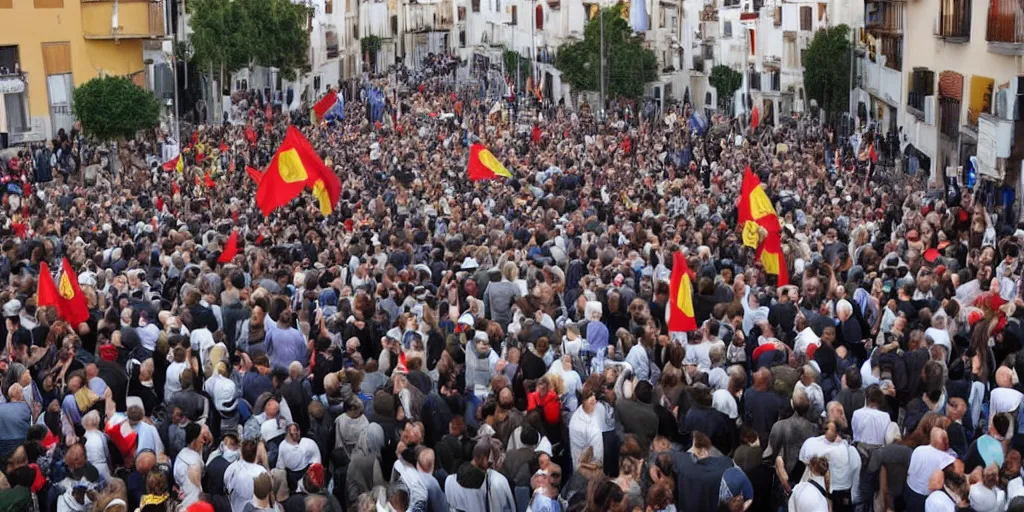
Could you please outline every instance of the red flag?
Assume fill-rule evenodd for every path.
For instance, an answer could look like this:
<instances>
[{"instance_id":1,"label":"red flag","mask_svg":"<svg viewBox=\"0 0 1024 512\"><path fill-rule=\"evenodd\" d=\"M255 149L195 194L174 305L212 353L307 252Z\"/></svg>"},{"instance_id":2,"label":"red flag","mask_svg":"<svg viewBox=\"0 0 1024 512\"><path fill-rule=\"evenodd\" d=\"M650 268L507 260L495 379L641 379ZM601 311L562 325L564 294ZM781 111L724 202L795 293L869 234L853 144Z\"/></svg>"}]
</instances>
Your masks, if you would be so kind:
<instances>
[{"instance_id":1,"label":"red flag","mask_svg":"<svg viewBox=\"0 0 1024 512\"><path fill-rule=\"evenodd\" d=\"M534 144L540 144L542 136L542 132L539 126L534 125L531 136L531 138Z\"/></svg>"},{"instance_id":2,"label":"red flag","mask_svg":"<svg viewBox=\"0 0 1024 512\"><path fill-rule=\"evenodd\" d=\"M258 133L250 126L245 127L245 136L250 145L255 145L257 141Z\"/></svg>"},{"instance_id":3,"label":"red flag","mask_svg":"<svg viewBox=\"0 0 1024 512\"><path fill-rule=\"evenodd\" d=\"M751 129L755 129L759 126L759 122L760 118L759 115L759 111L757 107L754 107L752 111L751 120Z\"/></svg>"},{"instance_id":4,"label":"red flag","mask_svg":"<svg viewBox=\"0 0 1024 512\"><path fill-rule=\"evenodd\" d=\"M229 238L225 244L224 249L218 259L219 263L223 264L231 262L238 252L238 243L237 245L238 236L237 231L233 230Z\"/></svg>"},{"instance_id":5,"label":"red flag","mask_svg":"<svg viewBox=\"0 0 1024 512\"><path fill-rule=\"evenodd\" d=\"M191 143L193 146L197 144L198 142L198 132L196 131L194 131L191 138Z\"/></svg>"},{"instance_id":6,"label":"red flag","mask_svg":"<svg viewBox=\"0 0 1024 512\"><path fill-rule=\"evenodd\" d=\"M498 178L499 177L512 178L512 174L503 166L491 152L491 151L481 144L477 143L471 146L471 151L469 159L467 172L470 180L475 181Z\"/></svg>"},{"instance_id":7,"label":"red flag","mask_svg":"<svg viewBox=\"0 0 1024 512\"><path fill-rule=\"evenodd\" d=\"M80 324L88 320L89 314L86 298L81 290L76 273L73 270L67 258L63 258L63 271L57 289L59 295L63 301L64 313L62 317L72 325L76 327Z\"/></svg>"},{"instance_id":8,"label":"red flag","mask_svg":"<svg viewBox=\"0 0 1024 512\"><path fill-rule=\"evenodd\" d=\"M57 288L47 263L41 261L39 278L37 288L37 305L41 307L44 306L53 306L57 308L59 314L60 310L59 304L60 298L58 294Z\"/></svg>"},{"instance_id":9,"label":"red flag","mask_svg":"<svg viewBox=\"0 0 1024 512\"><path fill-rule=\"evenodd\" d=\"M330 110L337 104L338 100L336 92L331 89L324 97L315 104L313 108L317 121L322 121Z\"/></svg>"},{"instance_id":10,"label":"red flag","mask_svg":"<svg viewBox=\"0 0 1024 512\"><path fill-rule=\"evenodd\" d=\"M171 187L172 191L172 195L176 195L180 193L180 187L177 182L172 182Z\"/></svg>"},{"instance_id":11,"label":"red flag","mask_svg":"<svg viewBox=\"0 0 1024 512\"><path fill-rule=\"evenodd\" d=\"M162 169L165 171L175 171L182 172L184 167L183 166L183 161L180 154L172 159L162 164Z\"/></svg>"},{"instance_id":12,"label":"red flag","mask_svg":"<svg viewBox=\"0 0 1024 512\"><path fill-rule=\"evenodd\" d=\"M204 181L207 188L215 188L216 184L214 180L212 178L209 172L205 172L207 173L204 173Z\"/></svg>"},{"instance_id":13,"label":"red flag","mask_svg":"<svg viewBox=\"0 0 1024 512\"><path fill-rule=\"evenodd\" d=\"M307 185L318 200L321 213L326 216L330 214L340 198L341 190L340 181L333 171L326 166L308 141L296 127L289 126L286 136L260 181L257 191L257 204L265 216L276 208L285 205L297 196Z\"/></svg>"},{"instance_id":14,"label":"red flag","mask_svg":"<svg viewBox=\"0 0 1024 512\"><path fill-rule=\"evenodd\" d=\"M230 150L229 149L228 145L222 142L219 147L219 151L222 153L226 153Z\"/></svg>"},{"instance_id":15,"label":"red flag","mask_svg":"<svg viewBox=\"0 0 1024 512\"><path fill-rule=\"evenodd\" d=\"M696 330L697 328L694 312L692 295L693 291L692 280L693 276L681 252L677 251L674 255L672 272L670 284L670 292L668 314L669 332L687 332Z\"/></svg>"},{"instance_id":16,"label":"red flag","mask_svg":"<svg viewBox=\"0 0 1024 512\"><path fill-rule=\"evenodd\" d=\"M258 187L263 177L263 173L257 169L246 165L246 171L250 178L255 182Z\"/></svg>"}]
</instances>

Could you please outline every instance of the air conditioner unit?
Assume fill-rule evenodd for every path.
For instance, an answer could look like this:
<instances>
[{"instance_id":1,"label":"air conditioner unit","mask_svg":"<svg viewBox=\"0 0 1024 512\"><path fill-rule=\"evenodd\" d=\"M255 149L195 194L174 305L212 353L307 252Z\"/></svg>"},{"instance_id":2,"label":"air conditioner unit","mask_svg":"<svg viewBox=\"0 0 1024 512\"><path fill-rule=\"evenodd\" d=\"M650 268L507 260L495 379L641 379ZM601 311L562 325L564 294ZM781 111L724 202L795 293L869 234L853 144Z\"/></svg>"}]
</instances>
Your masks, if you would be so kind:
<instances>
[{"instance_id":1,"label":"air conditioner unit","mask_svg":"<svg viewBox=\"0 0 1024 512\"><path fill-rule=\"evenodd\" d=\"M924 113L925 123L931 126L935 126L936 122L936 97L933 95L929 96L926 96L924 102Z\"/></svg>"}]
</instances>

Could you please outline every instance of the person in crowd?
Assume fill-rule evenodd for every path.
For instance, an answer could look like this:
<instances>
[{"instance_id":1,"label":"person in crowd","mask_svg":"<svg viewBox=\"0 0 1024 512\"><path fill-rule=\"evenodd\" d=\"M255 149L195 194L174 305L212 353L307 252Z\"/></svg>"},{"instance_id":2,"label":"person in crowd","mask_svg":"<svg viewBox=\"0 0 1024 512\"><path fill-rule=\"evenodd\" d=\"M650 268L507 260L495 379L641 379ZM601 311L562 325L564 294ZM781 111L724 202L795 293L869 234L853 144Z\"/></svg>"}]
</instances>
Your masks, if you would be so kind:
<instances>
[{"instance_id":1,"label":"person in crowd","mask_svg":"<svg viewBox=\"0 0 1024 512\"><path fill-rule=\"evenodd\" d=\"M35 500L39 510L334 510L676 510L1002 510L1024 493L1020 472L1024 300L1020 300L1024 227L986 183L963 190L959 180L933 181L913 148L880 166L867 154L878 142L869 122L838 128L804 115L774 115L753 124L668 95L663 104L614 98L601 105L554 100L526 86L510 99L500 72L437 52L415 62L366 71L329 89L346 100L313 119L306 115L327 91L232 90L227 124L203 124L201 112L183 113L180 141L162 129L143 131L116 149L77 128L48 143L0 154L0 340L0 505ZM511 175L477 182L478 163ZM692 272L685 287L679 262Z\"/></svg>"}]
</instances>

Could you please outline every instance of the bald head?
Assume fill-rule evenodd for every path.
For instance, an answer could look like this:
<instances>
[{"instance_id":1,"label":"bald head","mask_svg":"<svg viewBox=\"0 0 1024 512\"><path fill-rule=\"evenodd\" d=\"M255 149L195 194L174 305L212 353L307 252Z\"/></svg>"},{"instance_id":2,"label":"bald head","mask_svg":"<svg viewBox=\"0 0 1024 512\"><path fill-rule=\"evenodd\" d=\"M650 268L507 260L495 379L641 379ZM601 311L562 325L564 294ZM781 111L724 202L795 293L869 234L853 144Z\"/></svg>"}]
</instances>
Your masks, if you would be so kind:
<instances>
[{"instance_id":1,"label":"bald head","mask_svg":"<svg viewBox=\"0 0 1024 512\"><path fill-rule=\"evenodd\" d=\"M148 474L156 464L156 457L154 453L147 450L137 456L135 462L136 469L139 473Z\"/></svg>"},{"instance_id":2,"label":"bald head","mask_svg":"<svg viewBox=\"0 0 1024 512\"><path fill-rule=\"evenodd\" d=\"M1011 388L1013 385L1013 377L1012 370L1008 367L1002 366L997 369L996 374L996 382L998 387L1007 388Z\"/></svg>"},{"instance_id":3,"label":"bald head","mask_svg":"<svg viewBox=\"0 0 1024 512\"><path fill-rule=\"evenodd\" d=\"M417 463L420 470L425 473L432 474L433 472L435 461L435 452L430 448L424 448L418 452Z\"/></svg>"}]
</instances>

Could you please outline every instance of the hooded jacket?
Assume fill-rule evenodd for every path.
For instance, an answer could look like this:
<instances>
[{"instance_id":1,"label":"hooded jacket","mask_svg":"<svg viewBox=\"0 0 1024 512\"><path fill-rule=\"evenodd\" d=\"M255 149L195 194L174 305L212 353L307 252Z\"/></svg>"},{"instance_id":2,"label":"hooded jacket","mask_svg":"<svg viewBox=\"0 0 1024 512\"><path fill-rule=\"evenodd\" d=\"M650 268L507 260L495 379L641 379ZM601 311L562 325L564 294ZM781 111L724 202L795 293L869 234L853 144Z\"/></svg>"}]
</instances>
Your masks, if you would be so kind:
<instances>
[{"instance_id":1,"label":"hooded jacket","mask_svg":"<svg viewBox=\"0 0 1024 512\"><path fill-rule=\"evenodd\" d=\"M512 492L507 479L496 471L488 469L484 471L469 463L465 463L459 470L457 474L448 476L445 482L445 493L450 509L463 512L483 511L488 512L512 512L516 510Z\"/></svg>"}]
</instances>

